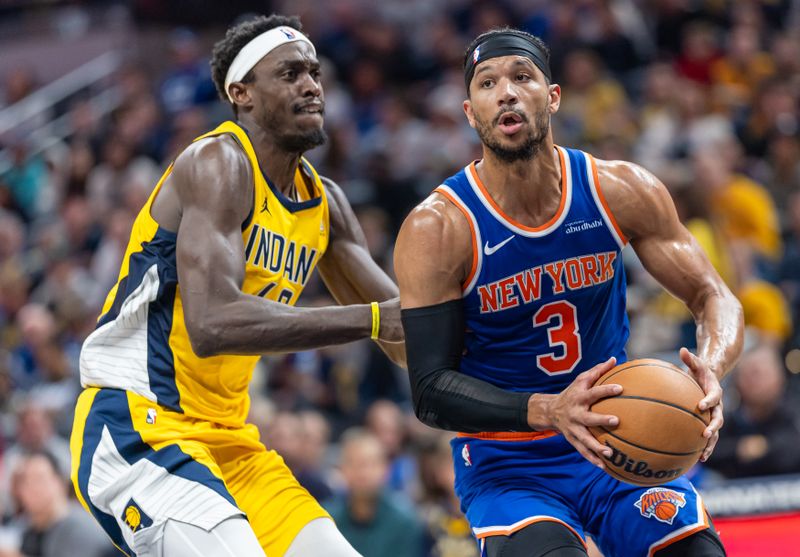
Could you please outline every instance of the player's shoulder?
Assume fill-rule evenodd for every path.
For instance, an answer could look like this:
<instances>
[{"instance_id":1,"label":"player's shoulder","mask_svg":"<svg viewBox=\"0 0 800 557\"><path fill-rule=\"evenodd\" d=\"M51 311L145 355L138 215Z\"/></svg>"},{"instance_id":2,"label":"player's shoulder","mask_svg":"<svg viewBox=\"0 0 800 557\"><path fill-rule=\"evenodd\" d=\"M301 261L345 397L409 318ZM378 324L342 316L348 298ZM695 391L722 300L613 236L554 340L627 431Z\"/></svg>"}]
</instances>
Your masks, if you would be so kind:
<instances>
[{"instance_id":1,"label":"player's shoulder","mask_svg":"<svg viewBox=\"0 0 800 557\"><path fill-rule=\"evenodd\" d=\"M240 168L245 169L250 167L248 156L236 139L231 134L219 134L221 135L207 137L197 140L188 145L176 158L174 163L176 168L192 165L207 165L211 164L230 165L230 170L235 171Z\"/></svg>"},{"instance_id":2,"label":"player's shoulder","mask_svg":"<svg viewBox=\"0 0 800 557\"><path fill-rule=\"evenodd\" d=\"M629 196L654 195L664 187L657 177L643 167L635 163L621 160L609 160L595 159L601 188L606 197L623 196Z\"/></svg>"},{"instance_id":3,"label":"player's shoulder","mask_svg":"<svg viewBox=\"0 0 800 557\"><path fill-rule=\"evenodd\" d=\"M325 193L330 219L331 228L334 234L338 236L341 231L351 229L355 217L346 194L342 187L336 182L330 178L322 175L319 175L321 185Z\"/></svg>"},{"instance_id":4,"label":"player's shoulder","mask_svg":"<svg viewBox=\"0 0 800 557\"><path fill-rule=\"evenodd\" d=\"M401 230L418 235L440 235L447 232L456 233L459 229L469 230L469 226L461 212L452 201L439 191L434 191L413 209L405 220Z\"/></svg>"},{"instance_id":5,"label":"player's shoulder","mask_svg":"<svg viewBox=\"0 0 800 557\"><path fill-rule=\"evenodd\" d=\"M666 186L653 174L642 166L629 161L596 159L599 187L611 212L625 233L630 238L641 235L651 228L659 228L673 220L674 205Z\"/></svg>"},{"instance_id":6,"label":"player's shoulder","mask_svg":"<svg viewBox=\"0 0 800 557\"><path fill-rule=\"evenodd\" d=\"M402 284L402 277L412 272L419 273L426 269L439 279L447 282L452 277L459 285L468 276L474 253L478 246L474 245L475 237L470 223L455 205L440 192L434 191L413 209L402 224L395 248L395 267Z\"/></svg>"},{"instance_id":7,"label":"player's shoulder","mask_svg":"<svg viewBox=\"0 0 800 557\"><path fill-rule=\"evenodd\" d=\"M326 176L319 175L320 182L330 202L337 204L348 203L347 197L342 187L334 180Z\"/></svg>"},{"instance_id":8,"label":"player's shoulder","mask_svg":"<svg viewBox=\"0 0 800 557\"><path fill-rule=\"evenodd\" d=\"M252 202L253 174L253 167L247 155L235 138L226 133L197 140L191 144L176 157L168 180L175 188L180 198L185 202L199 201L203 205L217 206L221 210L233 207L249 207Z\"/></svg>"}]
</instances>

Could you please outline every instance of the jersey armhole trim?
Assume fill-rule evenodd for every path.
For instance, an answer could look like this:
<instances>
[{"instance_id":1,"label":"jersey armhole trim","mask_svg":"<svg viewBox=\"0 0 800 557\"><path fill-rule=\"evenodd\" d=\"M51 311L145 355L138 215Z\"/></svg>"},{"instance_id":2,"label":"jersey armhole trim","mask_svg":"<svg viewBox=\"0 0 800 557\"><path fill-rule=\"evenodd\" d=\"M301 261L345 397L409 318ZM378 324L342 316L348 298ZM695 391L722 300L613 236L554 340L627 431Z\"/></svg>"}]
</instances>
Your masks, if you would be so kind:
<instances>
[{"instance_id":1,"label":"jersey armhole trim","mask_svg":"<svg viewBox=\"0 0 800 557\"><path fill-rule=\"evenodd\" d=\"M597 206L608 225L611 232L621 249L627 245L629 241L619 226L602 192L598 173L595 158L587 153L583 153L589 163L586 168L591 170L587 172L591 190Z\"/></svg>"},{"instance_id":2,"label":"jersey armhole trim","mask_svg":"<svg viewBox=\"0 0 800 557\"><path fill-rule=\"evenodd\" d=\"M452 189L446 185L442 184L433 191L442 195L456 207L464 216L470 228L472 241L472 262L470 272L462 284L462 295L466 296L473 290L479 274L482 263L481 241L480 232L477 221L472 213L469 209Z\"/></svg>"},{"instance_id":3,"label":"jersey armhole trim","mask_svg":"<svg viewBox=\"0 0 800 557\"><path fill-rule=\"evenodd\" d=\"M255 214L257 194L257 188L256 169L254 167L249 155L250 153L247 147L233 129L227 129L224 123L217 128L193 140L193 143L198 141L204 139L226 135L232 138L244 153L253 174L252 189L252 200L251 207L246 217L241 224L241 231L244 232L252 223Z\"/></svg>"},{"instance_id":4,"label":"jersey armhole trim","mask_svg":"<svg viewBox=\"0 0 800 557\"><path fill-rule=\"evenodd\" d=\"M246 231L251 225L255 215L257 199L257 186L256 169L250 159L247 147L245 145L239 137L232 131L224 132L229 134L244 152L247 157L253 175L252 188L253 186L252 197L252 202L250 210L247 216L241 225L242 232Z\"/></svg>"},{"instance_id":5,"label":"jersey armhole trim","mask_svg":"<svg viewBox=\"0 0 800 557\"><path fill-rule=\"evenodd\" d=\"M159 222L155 218L152 214L152 206L160 192L167 179L171 174L175 163L173 159L170 163L154 187L145 205L147 217L154 223L157 225L157 228L163 228ZM175 232L176 236L177 232Z\"/></svg>"}]
</instances>

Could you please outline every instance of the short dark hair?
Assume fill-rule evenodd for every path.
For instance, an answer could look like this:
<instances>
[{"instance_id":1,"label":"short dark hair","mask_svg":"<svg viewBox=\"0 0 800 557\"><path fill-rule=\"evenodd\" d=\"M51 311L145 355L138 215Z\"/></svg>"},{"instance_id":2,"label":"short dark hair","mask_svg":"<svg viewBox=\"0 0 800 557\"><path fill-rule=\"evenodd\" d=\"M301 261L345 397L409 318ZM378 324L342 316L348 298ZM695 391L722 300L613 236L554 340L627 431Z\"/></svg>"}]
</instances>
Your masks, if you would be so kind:
<instances>
[{"instance_id":1,"label":"short dark hair","mask_svg":"<svg viewBox=\"0 0 800 557\"><path fill-rule=\"evenodd\" d=\"M259 16L236 25L228 29L224 38L214 45L210 64L214 83L220 97L223 101L230 102L225 87L225 79L228 71L234 59L244 46L257 36L271 29L283 26L287 26L302 32L302 25L299 17L273 14L269 16ZM254 78L251 69L240 82L251 82Z\"/></svg>"},{"instance_id":2,"label":"short dark hair","mask_svg":"<svg viewBox=\"0 0 800 557\"><path fill-rule=\"evenodd\" d=\"M550 59L550 49L544 41L539 37L524 31L506 26L506 27L492 29L479 35L470 43L465 51L462 66L466 70L470 55L477 45L497 35L506 34L514 35L527 40L531 42L545 54L547 64L549 65ZM550 81L545 75L545 79L550 85ZM466 92L469 94L469 90Z\"/></svg>"}]
</instances>

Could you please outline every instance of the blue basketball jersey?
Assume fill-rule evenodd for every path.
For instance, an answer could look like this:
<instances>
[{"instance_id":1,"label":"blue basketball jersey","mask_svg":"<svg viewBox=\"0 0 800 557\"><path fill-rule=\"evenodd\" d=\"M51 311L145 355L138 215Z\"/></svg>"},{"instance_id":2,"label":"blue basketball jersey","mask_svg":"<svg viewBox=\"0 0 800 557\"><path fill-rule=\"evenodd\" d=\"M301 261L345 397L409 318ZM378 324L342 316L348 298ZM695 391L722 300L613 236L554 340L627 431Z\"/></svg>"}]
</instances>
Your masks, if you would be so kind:
<instances>
[{"instance_id":1,"label":"blue basketball jersey","mask_svg":"<svg viewBox=\"0 0 800 557\"><path fill-rule=\"evenodd\" d=\"M608 209L599 186L596 165L591 156L581 151L556 147L562 168L561 206L551 220L538 228L526 227L505 216L478 177L474 162L435 190L459 207L470 223L474 250L472 270L462 287L466 318L465 350L459 371L509 390L558 394L579 374L614 355L620 363L626 360L625 346L629 333L621 252L627 241ZM589 532L607 557L649 557L668 544L710 526L700 497L685 476L658 487L639 487L619 482L590 463L557 431L460 434L451 441L455 475L454 488L484 555L486 537L511 534L537 521L552 521L564 525L582 540Z\"/></svg>"},{"instance_id":2,"label":"blue basketball jersey","mask_svg":"<svg viewBox=\"0 0 800 557\"><path fill-rule=\"evenodd\" d=\"M630 331L626 313L625 278L620 254L627 241L608 210L598 183L593 157L581 151L556 147L562 168L562 195L559 209L550 221L537 228L526 227L506 216L493 200L478 176L474 162L435 189L458 207L470 222L473 238L473 268L463 287L466 322L465 351L459 371L508 390L548 393L558 393L571 383L577 374L613 356L621 363L626 360L625 345Z\"/></svg>"}]
</instances>

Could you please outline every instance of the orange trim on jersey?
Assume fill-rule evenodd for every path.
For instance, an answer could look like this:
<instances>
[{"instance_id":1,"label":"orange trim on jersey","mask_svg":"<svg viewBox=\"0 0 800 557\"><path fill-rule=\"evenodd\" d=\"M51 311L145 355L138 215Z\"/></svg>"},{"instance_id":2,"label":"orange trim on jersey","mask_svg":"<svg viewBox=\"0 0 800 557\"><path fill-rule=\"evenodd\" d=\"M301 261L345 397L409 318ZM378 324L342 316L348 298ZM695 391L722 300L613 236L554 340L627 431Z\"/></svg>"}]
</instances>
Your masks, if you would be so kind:
<instances>
[{"instance_id":1,"label":"orange trim on jersey","mask_svg":"<svg viewBox=\"0 0 800 557\"><path fill-rule=\"evenodd\" d=\"M653 557L655 553L664 548L693 534L706 529L710 527L707 511L703 510L703 523L691 529L665 541L649 550L648 557Z\"/></svg>"},{"instance_id":2,"label":"orange trim on jersey","mask_svg":"<svg viewBox=\"0 0 800 557\"><path fill-rule=\"evenodd\" d=\"M555 215L543 225L536 227L529 227L519 223L506 214L494 200L491 196L478 175L475 162L471 163L469 167L470 172L475 182L485 198L501 217L516 227L529 232L539 232L545 230L557 221L565 209L567 197L566 162L561 149L556 148L560 160L561 170L561 198L559 207Z\"/></svg>"},{"instance_id":3,"label":"orange trim on jersey","mask_svg":"<svg viewBox=\"0 0 800 557\"><path fill-rule=\"evenodd\" d=\"M459 200L451 195L445 190L437 188L433 191L440 194L446 198L461 211L466 219L471 231L472 239L472 250L473 254L472 261L472 265L468 275L462 284L462 289L466 288L472 280L478 268L479 255L478 250L481 248L478 245L477 232L469 212Z\"/></svg>"},{"instance_id":4,"label":"orange trim on jersey","mask_svg":"<svg viewBox=\"0 0 800 557\"><path fill-rule=\"evenodd\" d=\"M628 244L629 241L620 228L603 194L599 179L595 158L589 154L589 158L591 163L593 177L597 193L604 210L623 244Z\"/></svg>"},{"instance_id":5,"label":"orange trim on jersey","mask_svg":"<svg viewBox=\"0 0 800 557\"><path fill-rule=\"evenodd\" d=\"M457 432L457 437L484 439L502 441L530 441L548 438L559 434L554 430L543 430L545 431L523 432L492 432L470 433Z\"/></svg>"},{"instance_id":6,"label":"orange trim on jersey","mask_svg":"<svg viewBox=\"0 0 800 557\"><path fill-rule=\"evenodd\" d=\"M476 538L481 540L487 537L502 535L509 536L518 531L534 523L549 521L564 525L566 527L577 537L585 548L587 548L586 542L578 533L575 529L565 522L553 517L535 517L521 523L510 530L500 528L496 530L491 530L480 534L476 534Z\"/></svg>"}]
</instances>

